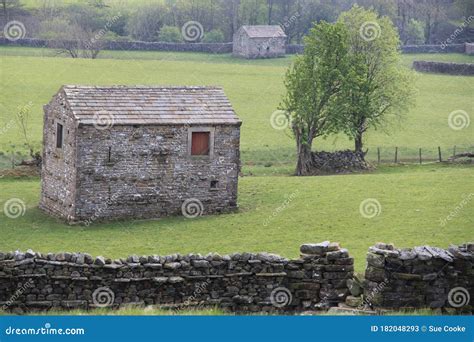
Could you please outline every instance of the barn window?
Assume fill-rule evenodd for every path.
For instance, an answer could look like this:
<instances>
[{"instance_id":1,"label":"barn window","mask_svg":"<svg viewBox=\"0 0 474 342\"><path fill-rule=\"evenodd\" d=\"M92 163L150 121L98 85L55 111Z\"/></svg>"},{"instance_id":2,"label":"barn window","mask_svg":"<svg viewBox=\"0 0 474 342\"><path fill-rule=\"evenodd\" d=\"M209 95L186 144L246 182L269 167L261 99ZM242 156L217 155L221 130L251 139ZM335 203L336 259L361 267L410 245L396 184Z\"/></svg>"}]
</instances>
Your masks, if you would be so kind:
<instances>
[{"instance_id":1,"label":"barn window","mask_svg":"<svg viewBox=\"0 0 474 342\"><path fill-rule=\"evenodd\" d=\"M189 156L198 157L206 157L213 158L214 151L214 139L215 127L189 127L188 130L188 144L187 148Z\"/></svg>"},{"instance_id":2,"label":"barn window","mask_svg":"<svg viewBox=\"0 0 474 342\"><path fill-rule=\"evenodd\" d=\"M209 155L210 153L210 132L192 132L191 154L192 155Z\"/></svg>"},{"instance_id":3,"label":"barn window","mask_svg":"<svg viewBox=\"0 0 474 342\"><path fill-rule=\"evenodd\" d=\"M63 125L59 123L57 123L56 138L56 147L58 148L62 148L63 142Z\"/></svg>"}]
</instances>

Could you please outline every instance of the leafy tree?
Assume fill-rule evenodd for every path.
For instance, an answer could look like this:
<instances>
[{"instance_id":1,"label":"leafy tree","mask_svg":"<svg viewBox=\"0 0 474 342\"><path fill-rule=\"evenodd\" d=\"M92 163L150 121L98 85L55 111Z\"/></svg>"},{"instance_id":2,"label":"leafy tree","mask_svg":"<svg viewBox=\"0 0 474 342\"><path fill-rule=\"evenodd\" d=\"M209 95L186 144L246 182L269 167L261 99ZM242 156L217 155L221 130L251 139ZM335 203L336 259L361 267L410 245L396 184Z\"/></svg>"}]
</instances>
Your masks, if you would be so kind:
<instances>
[{"instance_id":1,"label":"leafy tree","mask_svg":"<svg viewBox=\"0 0 474 342\"><path fill-rule=\"evenodd\" d=\"M337 109L341 113L336 117L341 121L337 124L355 143L355 151L362 153L364 133L371 127L377 128L386 123L388 118L393 116L400 117L413 103L414 93L412 72L401 66L398 33L389 18L385 17L379 18L375 12L355 6L349 11L341 14L338 22L346 27L348 34L349 62L342 90L337 99Z\"/></svg>"},{"instance_id":2,"label":"leafy tree","mask_svg":"<svg viewBox=\"0 0 474 342\"><path fill-rule=\"evenodd\" d=\"M12 16L17 12L21 12L23 6L20 2L20 0L0 0L0 2L1 12L5 21L9 21Z\"/></svg>"},{"instance_id":3,"label":"leafy tree","mask_svg":"<svg viewBox=\"0 0 474 342\"><path fill-rule=\"evenodd\" d=\"M203 40L201 40L205 43L219 43L224 42L224 35L221 30L215 29L204 34Z\"/></svg>"},{"instance_id":4,"label":"leafy tree","mask_svg":"<svg viewBox=\"0 0 474 342\"><path fill-rule=\"evenodd\" d=\"M48 47L57 49L57 54L66 54L74 58L78 58L80 53L80 44L79 44L82 34L82 30L77 24L72 24L67 20L63 18L53 18L55 19L43 21L41 24L40 35L41 38L50 40Z\"/></svg>"},{"instance_id":5,"label":"leafy tree","mask_svg":"<svg viewBox=\"0 0 474 342\"><path fill-rule=\"evenodd\" d=\"M298 56L286 75L285 84L287 91L280 108L287 113L297 145L297 158L296 175L310 175L312 171L312 148L313 140L317 137L327 135L333 131L339 121L336 117L337 111L331 111L337 95L341 90L347 65L346 29L342 23L330 24L323 21L311 28L309 35L304 39L305 45L304 55Z\"/></svg>"},{"instance_id":6,"label":"leafy tree","mask_svg":"<svg viewBox=\"0 0 474 342\"><path fill-rule=\"evenodd\" d=\"M180 30L178 27L170 26L164 25L159 32L159 41L163 42L176 43L182 42L183 38Z\"/></svg>"},{"instance_id":7,"label":"leafy tree","mask_svg":"<svg viewBox=\"0 0 474 342\"><path fill-rule=\"evenodd\" d=\"M134 39L142 41L156 41L160 29L164 24L164 19L168 13L166 7L162 4L156 4L152 5L140 6L136 12L130 16L130 18L127 24L127 31Z\"/></svg>"},{"instance_id":8,"label":"leafy tree","mask_svg":"<svg viewBox=\"0 0 474 342\"><path fill-rule=\"evenodd\" d=\"M425 40L423 23L414 19L410 19L406 28L404 43L407 44L422 44Z\"/></svg>"}]
</instances>

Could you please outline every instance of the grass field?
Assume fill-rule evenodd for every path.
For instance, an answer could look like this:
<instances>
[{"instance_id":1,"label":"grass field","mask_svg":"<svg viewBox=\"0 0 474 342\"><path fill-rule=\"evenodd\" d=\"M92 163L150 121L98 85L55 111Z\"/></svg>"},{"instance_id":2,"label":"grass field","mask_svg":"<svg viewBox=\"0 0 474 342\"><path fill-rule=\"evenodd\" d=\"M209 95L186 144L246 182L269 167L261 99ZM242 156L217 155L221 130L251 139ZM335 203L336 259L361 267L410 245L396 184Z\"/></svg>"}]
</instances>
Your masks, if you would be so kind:
<instances>
[{"instance_id":1,"label":"grass field","mask_svg":"<svg viewBox=\"0 0 474 342\"><path fill-rule=\"evenodd\" d=\"M244 177L239 182L239 211L234 214L204 217L192 220L179 217L150 221L101 223L88 227L70 227L43 214L37 208L40 187L38 178L0 178L0 206L11 198L18 198L26 203L25 215L13 220L0 213L0 250L32 249L44 252L79 251L110 257L122 257L132 254L206 253L210 252L229 253L237 251L272 252L291 258L297 257L300 243L326 240L339 241L356 259L356 271L363 272L367 247L378 241L392 242L401 247L428 244L442 247L474 239L474 202L468 202L447 225L441 226L440 221L452 212L474 189L473 168L468 166L446 166L441 164L385 166L370 174L300 178L289 177L294 166L294 144L288 132L272 129L269 117L277 107L284 90L282 80L292 57L273 60L245 61L226 55L212 55L184 53L106 51L97 60L54 58L52 50L1 47L0 124L0 150L6 151L10 144L20 144L13 118L18 106L31 105L33 117L31 137L40 144L43 106L63 84L167 84L202 85L215 84L223 86L243 124L241 141ZM443 154L450 153L454 144L460 149L473 147L474 123L458 131L448 126L448 114L456 110L464 110L472 116L473 104L474 77L419 74L418 81L417 107L411 110L401 123L392 123L390 136L380 131L370 131L367 137L367 145L372 154L377 146L384 147L383 154L389 156L394 146L399 146L401 154L416 155L419 147L436 157L436 146L443 146ZM474 61L473 57L450 54L446 55L403 55L403 67L409 66L413 59L429 59L459 61ZM372 219L364 218L359 211L360 202L373 197L381 203L381 213ZM352 147L351 142L341 135L317 142L316 148L331 150Z\"/></svg>"},{"instance_id":2,"label":"grass field","mask_svg":"<svg viewBox=\"0 0 474 342\"><path fill-rule=\"evenodd\" d=\"M105 51L98 60L42 57L37 56L54 56L54 51L43 49L0 47L2 78L0 97L0 151L7 151L12 143L18 145L18 130L15 126L13 118L19 107L31 105L33 118L31 138L39 144L41 139L42 108L63 84L129 84L218 85L223 86L237 113L243 121L241 145L243 164L272 165L293 163L295 152L290 132L273 129L270 122L271 115L277 108L284 90L282 81L286 69L293 57L269 60L248 61L233 58L229 55L214 55L191 53L142 52ZM448 126L448 115L455 110L464 110L472 117L474 107L472 97L474 90L474 77L420 74L417 80L418 89L417 106L410 111L401 122L393 120L389 125L390 135L382 131L371 131L367 134L366 145L369 150L369 158L374 160L376 147L381 146L383 158L392 158L394 146L400 147L400 158L417 157L418 149L422 147L427 159L437 158L437 145L442 147L444 155L450 154L455 144L459 150L473 148L474 124L457 131ZM413 59L429 59L459 61L474 61L474 57L458 54L404 55L403 65L408 67ZM315 145L316 149L332 150L352 147L352 143L344 136L332 136L325 140L318 140Z\"/></svg>"},{"instance_id":3,"label":"grass field","mask_svg":"<svg viewBox=\"0 0 474 342\"><path fill-rule=\"evenodd\" d=\"M25 215L13 220L0 213L0 250L31 249L45 252L74 251L86 251L94 255L103 255L114 258L135 254L162 254L199 252L204 254L210 252L229 253L239 251L265 251L277 253L290 258L298 257L300 244L306 242L317 242L325 240L338 241L355 257L357 271L362 272L365 265L365 255L369 246L378 241L392 242L401 247L428 244L445 247L452 243L459 243L474 240L474 203L469 202L447 226L441 227L440 220L448 215L474 188L473 167L444 167L437 165L409 166L404 170L397 166L379 173L339 176L309 177L304 178L279 176L265 177L243 177L240 181L239 202L240 210L234 214L212 216L189 219L179 217L148 221L131 221L99 224L89 227L68 226L45 215L37 209L39 193L39 179L0 179L1 194L0 205L10 198L19 198L27 204ZM375 198L381 203L380 215L370 219L363 217L359 210L360 203L367 198Z\"/></svg>"}]
</instances>

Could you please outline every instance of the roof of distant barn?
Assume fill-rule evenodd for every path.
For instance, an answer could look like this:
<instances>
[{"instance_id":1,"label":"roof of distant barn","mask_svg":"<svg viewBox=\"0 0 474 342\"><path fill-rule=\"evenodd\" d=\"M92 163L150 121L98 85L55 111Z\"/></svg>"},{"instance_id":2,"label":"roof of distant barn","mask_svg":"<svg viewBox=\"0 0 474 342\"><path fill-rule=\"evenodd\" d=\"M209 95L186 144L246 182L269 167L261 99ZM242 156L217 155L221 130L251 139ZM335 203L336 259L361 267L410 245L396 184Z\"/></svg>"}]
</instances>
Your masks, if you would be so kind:
<instances>
[{"instance_id":1,"label":"roof of distant barn","mask_svg":"<svg viewBox=\"0 0 474 342\"><path fill-rule=\"evenodd\" d=\"M221 124L233 125L241 123L224 92L221 87L179 86L90 86L66 85L61 87L65 94L67 102L76 120L81 124L95 124L100 116L112 118L114 125L145 125L149 124L180 125L206 125Z\"/></svg>"},{"instance_id":2,"label":"roof of distant barn","mask_svg":"<svg viewBox=\"0 0 474 342\"><path fill-rule=\"evenodd\" d=\"M242 28L250 38L271 38L286 37L285 33L281 27L277 25L252 25L254 26L247 25L243 25Z\"/></svg>"}]
</instances>

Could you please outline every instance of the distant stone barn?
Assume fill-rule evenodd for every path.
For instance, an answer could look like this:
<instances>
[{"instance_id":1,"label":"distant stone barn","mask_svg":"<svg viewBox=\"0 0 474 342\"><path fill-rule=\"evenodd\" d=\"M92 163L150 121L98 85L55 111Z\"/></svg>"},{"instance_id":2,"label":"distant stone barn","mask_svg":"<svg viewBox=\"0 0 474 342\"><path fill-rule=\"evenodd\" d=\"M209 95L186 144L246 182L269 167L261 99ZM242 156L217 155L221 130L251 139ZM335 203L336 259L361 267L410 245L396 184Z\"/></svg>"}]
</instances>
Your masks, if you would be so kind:
<instances>
[{"instance_id":1,"label":"distant stone barn","mask_svg":"<svg viewBox=\"0 0 474 342\"><path fill-rule=\"evenodd\" d=\"M281 27L277 25L257 25L253 26L243 26L234 34L233 41L233 55L239 57L251 59L260 58L270 58L284 56L286 51L286 35Z\"/></svg>"},{"instance_id":2,"label":"distant stone barn","mask_svg":"<svg viewBox=\"0 0 474 342\"><path fill-rule=\"evenodd\" d=\"M52 215L66 220L71 223L80 222L88 224L96 220L154 218L177 214L192 217L203 214L226 212L237 208L237 191L240 156L239 148L241 123L221 88L215 87L177 87L119 86L107 87L85 86L63 86L44 109L42 185L40 208Z\"/></svg>"}]
</instances>

